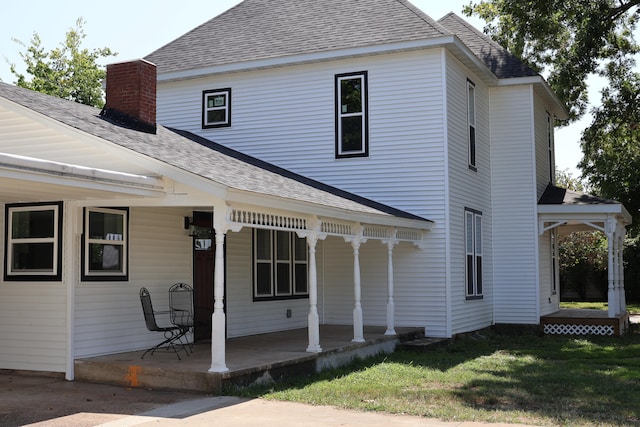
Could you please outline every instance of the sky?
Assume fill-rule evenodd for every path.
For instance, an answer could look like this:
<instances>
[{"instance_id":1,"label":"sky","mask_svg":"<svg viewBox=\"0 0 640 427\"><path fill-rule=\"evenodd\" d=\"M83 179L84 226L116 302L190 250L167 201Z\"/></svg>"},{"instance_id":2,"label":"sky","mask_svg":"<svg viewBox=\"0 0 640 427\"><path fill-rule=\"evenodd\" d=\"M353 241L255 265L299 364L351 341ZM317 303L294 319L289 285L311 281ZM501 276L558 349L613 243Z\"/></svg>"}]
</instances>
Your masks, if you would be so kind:
<instances>
[{"instance_id":1,"label":"sky","mask_svg":"<svg viewBox=\"0 0 640 427\"><path fill-rule=\"evenodd\" d=\"M107 47L119 54L115 57L106 58L101 64L141 58L237 4L242 0L184 0L180 2L164 0L111 0L107 2L96 2L84 0L35 0L25 4L13 1L4 3L0 17L0 80L11 84L15 83L15 76L9 71L9 63L15 63L19 71L23 72L21 55L26 49L13 39L20 40L28 46L34 33L38 33L46 52L59 46L64 40L66 32L74 27L78 17L86 20L83 27L86 34L82 47L90 50ZM576 167L582 156L579 144L581 132L592 120L586 115L580 122L556 130L555 136L557 169L569 171L575 178L581 174ZM483 22L477 18L466 18L462 13L463 7L471 0L410 0L419 8L434 19L438 19L450 12L454 12L463 17L478 29L482 30ZM596 79L590 82L590 99L597 100L601 86Z\"/></svg>"}]
</instances>

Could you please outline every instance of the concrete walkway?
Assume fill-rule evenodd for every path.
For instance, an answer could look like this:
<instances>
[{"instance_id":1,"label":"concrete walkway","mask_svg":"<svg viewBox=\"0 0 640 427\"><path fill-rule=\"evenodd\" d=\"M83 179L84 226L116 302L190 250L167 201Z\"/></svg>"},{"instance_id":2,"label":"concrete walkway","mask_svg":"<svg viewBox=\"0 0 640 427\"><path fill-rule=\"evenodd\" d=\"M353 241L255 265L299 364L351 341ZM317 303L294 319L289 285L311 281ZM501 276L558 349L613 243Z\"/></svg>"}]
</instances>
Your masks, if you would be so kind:
<instances>
[{"instance_id":1,"label":"concrete walkway","mask_svg":"<svg viewBox=\"0 0 640 427\"><path fill-rule=\"evenodd\" d=\"M391 426L406 427L410 426L457 427L511 427L520 426L514 424L470 422L448 422L411 416L382 414L369 412L360 412L336 409L331 407L313 406L296 403L270 401L259 399L244 399L233 397L207 397L171 404L134 416L126 416L111 414L101 414L81 413L29 425L33 427L85 427L90 426L113 427L166 427L173 426L180 427L217 426L304 427L320 426L337 427L387 427Z\"/></svg>"}]
</instances>

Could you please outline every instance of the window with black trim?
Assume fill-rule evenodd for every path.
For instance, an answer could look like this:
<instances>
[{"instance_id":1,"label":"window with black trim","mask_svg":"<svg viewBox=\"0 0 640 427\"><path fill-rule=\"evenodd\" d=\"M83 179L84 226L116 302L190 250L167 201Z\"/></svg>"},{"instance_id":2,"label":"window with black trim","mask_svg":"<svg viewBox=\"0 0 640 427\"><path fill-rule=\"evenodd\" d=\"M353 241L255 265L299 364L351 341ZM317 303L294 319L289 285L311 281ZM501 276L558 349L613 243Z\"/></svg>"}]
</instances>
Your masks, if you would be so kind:
<instances>
[{"instance_id":1,"label":"window with black trim","mask_svg":"<svg viewBox=\"0 0 640 427\"><path fill-rule=\"evenodd\" d=\"M471 209L465 209L465 237L466 259L466 295L467 299L471 299L482 298L483 291L482 272L482 213Z\"/></svg>"},{"instance_id":2,"label":"window with black trim","mask_svg":"<svg viewBox=\"0 0 640 427\"><path fill-rule=\"evenodd\" d=\"M202 125L203 128L207 128L226 127L231 126L231 88L225 88L223 89L207 90L203 92L203 102Z\"/></svg>"},{"instance_id":3,"label":"window with black trim","mask_svg":"<svg viewBox=\"0 0 640 427\"><path fill-rule=\"evenodd\" d=\"M351 157L361 157L368 156L368 111L367 71L335 75L336 123L336 158Z\"/></svg>"},{"instance_id":4,"label":"window with black trim","mask_svg":"<svg viewBox=\"0 0 640 427\"><path fill-rule=\"evenodd\" d=\"M253 296L255 301L295 298L308 298L308 260L306 239L298 237L296 233L272 230L254 229L253 238Z\"/></svg>"},{"instance_id":5,"label":"window with black trim","mask_svg":"<svg viewBox=\"0 0 640 427\"><path fill-rule=\"evenodd\" d=\"M477 170L476 157L476 116L475 93L475 86L471 81L467 80L467 102L468 110L467 108L468 130L468 164L470 169Z\"/></svg>"},{"instance_id":6,"label":"window with black trim","mask_svg":"<svg viewBox=\"0 0 640 427\"><path fill-rule=\"evenodd\" d=\"M128 279L128 209L104 208L84 208L84 218L82 246L82 281L123 281Z\"/></svg>"},{"instance_id":7,"label":"window with black trim","mask_svg":"<svg viewBox=\"0 0 640 427\"><path fill-rule=\"evenodd\" d=\"M5 209L5 258L4 279L8 281L61 281L62 262L61 258L62 248L62 221L63 205L61 201L53 203L25 204L6 204Z\"/></svg>"}]
</instances>

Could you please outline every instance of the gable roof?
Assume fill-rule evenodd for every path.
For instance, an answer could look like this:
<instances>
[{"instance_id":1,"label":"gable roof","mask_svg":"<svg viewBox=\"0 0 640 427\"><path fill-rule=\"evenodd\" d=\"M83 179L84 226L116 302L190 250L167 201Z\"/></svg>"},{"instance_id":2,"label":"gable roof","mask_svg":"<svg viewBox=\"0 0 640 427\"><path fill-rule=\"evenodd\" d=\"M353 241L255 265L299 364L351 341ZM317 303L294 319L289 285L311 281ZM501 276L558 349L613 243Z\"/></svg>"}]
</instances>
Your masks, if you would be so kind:
<instances>
[{"instance_id":1,"label":"gable roof","mask_svg":"<svg viewBox=\"0 0 640 427\"><path fill-rule=\"evenodd\" d=\"M457 36L485 65L497 78L502 79L524 77L538 76L539 74L528 66L518 58L509 52L488 36L484 34L456 14L452 12L438 20L439 23Z\"/></svg>"},{"instance_id":2,"label":"gable roof","mask_svg":"<svg viewBox=\"0 0 640 427\"><path fill-rule=\"evenodd\" d=\"M327 207L356 213L389 216L420 221L426 224L432 222L421 217L321 183L301 176L224 147L185 131L179 131L158 125L156 134L145 133L128 128L100 115L99 109L35 92L0 82L0 97L75 129L189 173L194 174L232 189Z\"/></svg>"},{"instance_id":3,"label":"gable roof","mask_svg":"<svg viewBox=\"0 0 640 427\"><path fill-rule=\"evenodd\" d=\"M150 54L144 58L158 66L158 73L172 72L280 57L427 39L451 35L446 29L406 0L247 0L206 22Z\"/></svg>"}]
</instances>

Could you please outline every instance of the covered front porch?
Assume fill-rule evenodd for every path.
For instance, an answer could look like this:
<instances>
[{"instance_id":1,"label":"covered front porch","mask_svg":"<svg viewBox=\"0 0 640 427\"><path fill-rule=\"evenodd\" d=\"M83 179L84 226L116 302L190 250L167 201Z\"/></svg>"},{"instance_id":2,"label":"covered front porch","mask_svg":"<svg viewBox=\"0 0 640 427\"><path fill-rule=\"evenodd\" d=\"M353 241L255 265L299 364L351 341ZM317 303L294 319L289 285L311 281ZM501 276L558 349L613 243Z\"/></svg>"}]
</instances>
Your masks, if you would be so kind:
<instances>
[{"instance_id":1,"label":"covered front porch","mask_svg":"<svg viewBox=\"0 0 640 427\"><path fill-rule=\"evenodd\" d=\"M607 310L560 309L541 315L540 322L543 332L549 334L576 334L621 335L628 329L629 317L627 310L624 283L624 268L623 251L626 227L631 224L631 216L621 203L556 187L550 184L538 202L539 235L548 234L551 248L551 279L553 295L559 295L556 285L559 276L557 264L557 236L574 232L599 231L607 237Z\"/></svg>"},{"instance_id":2,"label":"covered front porch","mask_svg":"<svg viewBox=\"0 0 640 427\"><path fill-rule=\"evenodd\" d=\"M226 356L228 371L223 373L211 372L211 346L209 342L196 343L188 356L182 351L180 361L173 351L161 349L141 360L143 350L75 360L76 380L111 384L129 387L191 391L217 395L228 387L239 387L278 380L287 376L312 373L328 368L346 365L356 359L394 351L399 343L424 337L424 328L396 327L396 336L385 335L386 327L365 326L364 331L367 338L362 342L353 342L353 326L321 325L320 330L322 351L315 353L305 351L308 341L307 328L230 339L226 340Z\"/></svg>"}]
</instances>

